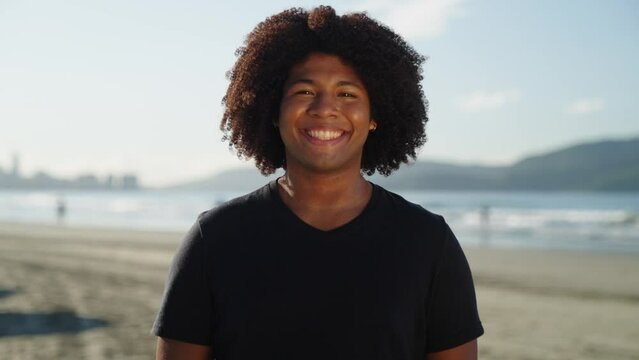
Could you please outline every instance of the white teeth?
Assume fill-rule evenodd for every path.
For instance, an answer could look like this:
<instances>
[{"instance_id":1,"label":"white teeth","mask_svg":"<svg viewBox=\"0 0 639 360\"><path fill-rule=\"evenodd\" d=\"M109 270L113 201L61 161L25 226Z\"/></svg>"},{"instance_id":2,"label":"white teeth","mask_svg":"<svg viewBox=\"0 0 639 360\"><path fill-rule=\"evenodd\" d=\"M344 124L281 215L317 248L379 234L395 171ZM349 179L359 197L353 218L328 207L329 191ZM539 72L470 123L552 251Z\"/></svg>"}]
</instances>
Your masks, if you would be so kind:
<instances>
[{"instance_id":1,"label":"white teeth","mask_svg":"<svg viewBox=\"0 0 639 360\"><path fill-rule=\"evenodd\" d=\"M343 134L343 131L318 130L307 130L307 134L312 137L321 140L331 140L337 138Z\"/></svg>"}]
</instances>

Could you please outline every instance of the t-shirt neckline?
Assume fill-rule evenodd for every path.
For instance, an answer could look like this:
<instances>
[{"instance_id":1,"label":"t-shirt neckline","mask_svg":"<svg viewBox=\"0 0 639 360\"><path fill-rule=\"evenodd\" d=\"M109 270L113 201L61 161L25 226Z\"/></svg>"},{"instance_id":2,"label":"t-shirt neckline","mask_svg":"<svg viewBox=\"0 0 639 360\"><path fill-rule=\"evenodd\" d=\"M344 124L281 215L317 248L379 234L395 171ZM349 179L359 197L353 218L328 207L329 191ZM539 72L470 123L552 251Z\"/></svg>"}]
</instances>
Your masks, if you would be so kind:
<instances>
[{"instance_id":1,"label":"t-shirt neckline","mask_svg":"<svg viewBox=\"0 0 639 360\"><path fill-rule=\"evenodd\" d=\"M371 196L367 204L361 212L354 218L348 222L335 228L328 230L321 230L307 223L300 218L285 204L280 195L278 189L277 179L276 179L269 182L268 186L270 195L276 203L280 214L288 220L315 234L324 235L333 235L353 230L359 227L361 223L365 221L369 216L377 203L379 196L379 186L369 181L373 188Z\"/></svg>"}]
</instances>

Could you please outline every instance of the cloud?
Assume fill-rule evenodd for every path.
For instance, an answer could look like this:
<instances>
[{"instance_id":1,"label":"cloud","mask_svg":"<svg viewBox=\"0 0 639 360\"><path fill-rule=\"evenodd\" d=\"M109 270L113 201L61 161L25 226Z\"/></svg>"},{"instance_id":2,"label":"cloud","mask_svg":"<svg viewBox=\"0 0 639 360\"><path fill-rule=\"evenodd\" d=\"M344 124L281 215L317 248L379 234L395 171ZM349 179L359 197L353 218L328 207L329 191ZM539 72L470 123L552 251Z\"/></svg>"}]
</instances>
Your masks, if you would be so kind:
<instances>
[{"instance_id":1,"label":"cloud","mask_svg":"<svg viewBox=\"0 0 639 360\"><path fill-rule=\"evenodd\" d=\"M465 112L476 112L501 108L508 103L512 103L518 101L520 97L520 92L515 89L509 90L491 92L479 91L464 97L459 103L460 109Z\"/></svg>"},{"instance_id":2,"label":"cloud","mask_svg":"<svg viewBox=\"0 0 639 360\"><path fill-rule=\"evenodd\" d=\"M584 99L580 99L573 102L566 106L565 112L571 114L588 114L602 110L605 106L604 100L600 98L586 98Z\"/></svg>"},{"instance_id":3,"label":"cloud","mask_svg":"<svg viewBox=\"0 0 639 360\"><path fill-rule=\"evenodd\" d=\"M360 4L358 7L368 12L375 17L401 35L407 38L415 39L420 38L430 38L438 36L446 30L447 24L452 17L461 13L460 8L461 0L412 0L396 1L392 2L387 0L369 0Z\"/></svg>"}]
</instances>

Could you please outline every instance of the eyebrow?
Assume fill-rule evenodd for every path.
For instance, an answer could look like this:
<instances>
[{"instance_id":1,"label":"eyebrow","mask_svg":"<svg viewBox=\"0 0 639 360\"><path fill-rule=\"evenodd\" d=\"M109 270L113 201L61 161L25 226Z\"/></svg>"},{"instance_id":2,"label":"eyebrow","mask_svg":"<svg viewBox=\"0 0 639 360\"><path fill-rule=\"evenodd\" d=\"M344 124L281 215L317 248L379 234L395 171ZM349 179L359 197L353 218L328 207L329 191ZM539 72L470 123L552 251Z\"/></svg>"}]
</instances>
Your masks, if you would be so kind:
<instances>
[{"instance_id":1,"label":"eyebrow","mask_svg":"<svg viewBox=\"0 0 639 360\"><path fill-rule=\"evenodd\" d=\"M300 78L293 81L287 84L288 87L292 86L299 83L310 84L314 84L315 82L311 79L304 78ZM362 89L361 88L363 87L361 85L355 82L346 80L342 80L337 83L337 86L351 86Z\"/></svg>"}]
</instances>

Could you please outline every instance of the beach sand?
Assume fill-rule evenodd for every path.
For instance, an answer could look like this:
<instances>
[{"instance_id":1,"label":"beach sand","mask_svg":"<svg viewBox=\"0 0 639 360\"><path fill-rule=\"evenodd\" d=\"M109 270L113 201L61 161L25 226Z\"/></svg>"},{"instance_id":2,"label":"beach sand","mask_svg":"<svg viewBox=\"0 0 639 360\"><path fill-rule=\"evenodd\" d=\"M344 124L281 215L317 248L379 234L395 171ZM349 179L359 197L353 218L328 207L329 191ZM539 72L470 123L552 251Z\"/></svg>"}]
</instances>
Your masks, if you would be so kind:
<instances>
[{"instance_id":1,"label":"beach sand","mask_svg":"<svg viewBox=\"0 0 639 360\"><path fill-rule=\"evenodd\" d=\"M160 302L168 265L182 236L178 233L12 224L0 224L0 359L149 359L154 357L155 338L149 330ZM486 332L479 340L480 359L639 359L639 254L623 254L464 247L475 278L480 313Z\"/></svg>"}]
</instances>

